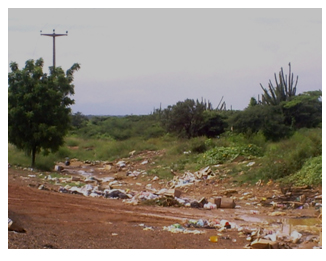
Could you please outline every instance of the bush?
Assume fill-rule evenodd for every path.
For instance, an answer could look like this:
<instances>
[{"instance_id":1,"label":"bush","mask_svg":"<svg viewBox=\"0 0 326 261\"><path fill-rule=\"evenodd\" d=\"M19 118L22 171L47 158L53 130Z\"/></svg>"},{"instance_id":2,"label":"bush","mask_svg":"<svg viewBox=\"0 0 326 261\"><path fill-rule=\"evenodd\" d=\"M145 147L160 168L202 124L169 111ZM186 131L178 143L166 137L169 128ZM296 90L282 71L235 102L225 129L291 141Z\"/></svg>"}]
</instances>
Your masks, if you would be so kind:
<instances>
[{"instance_id":1,"label":"bush","mask_svg":"<svg viewBox=\"0 0 326 261\"><path fill-rule=\"evenodd\" d=\"M210 165L221 164L230 161L234 160L236 157L240 156L244 156L248 158L249 159L252 157L257 157L262 156L262 151L258 146L251 144L245 146L225 147L216 147L204 153L202 157L199 161L202 165Z\"/></svg>"},{"instance_id":2,"label":"bush","mask_svg":"<svg viewBox=\"0 0 326 261\"><path fill-rule=\"evenodd\" d=\"M280 179L280 181L285 183L297 186L308 185L314 186L318 186L322 185L322 156L316 156L318 157L311 158L306 161L303 166L301 170L294 174L287 177L283 179Z\"/></svg>"},{"instance_id":3,"label":"bush","mask_svg":"<svg viewBox=\"0 0 326 261\"><path fill-rule=\"evenodd\" d=\"M258 176L265 180L272 179L280 179L295 173L301 169L306 161L314 157L320 156L322 153L322 136L321 129L301 129L294 134L291 138L275 143L270 143L267 147L264 158L262 160L262 167L253 171L252 176Z\"/></svg>"}]
</instances>

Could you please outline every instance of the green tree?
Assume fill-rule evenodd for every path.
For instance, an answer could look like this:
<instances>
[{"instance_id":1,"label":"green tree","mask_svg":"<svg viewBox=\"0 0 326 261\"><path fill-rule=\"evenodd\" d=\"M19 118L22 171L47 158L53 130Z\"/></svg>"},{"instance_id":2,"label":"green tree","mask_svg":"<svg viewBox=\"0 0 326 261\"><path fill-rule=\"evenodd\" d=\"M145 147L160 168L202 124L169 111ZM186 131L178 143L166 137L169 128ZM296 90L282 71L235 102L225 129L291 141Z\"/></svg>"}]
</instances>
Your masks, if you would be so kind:
<instances>
[{"instance_id":1,"label":"green tree","mask_svg":"<svg viewBox=\"0 0 326 261\"><path fill-rule=\"evenodd\" d=\"M201 136L213 137L223 133L226 126L225 117L222 117L218 111L212 109L212 104L203 100L200 102L197 100L187 99L182 102L178 102L174 106L169 106L161 112L160 119L166 131L176 133L181 137L185 137L189 139L194 137Z\"/></svg>"},{"instance_id":2,"label":"green tree","mask_svg":"<svg viewBox=\"0 0 326 261\"><path fill-rule=\"evenodd\" d=\"M212 138L217 136L225 132L225 128L227 127L227 124L225 120L225 117L221 116L219 112L214 110L211 111L207 110L203 112L203 121L202 126L200 126L198 133L199 136L205 136L209 138Z\"/></svg>"},{"instance_id":3,"label":"green tree","mask_svg":"<svg viewBox=\"0 0 326 261\"><path fill-rule=\"evenodd\" d=\"M71 115L71 122L72 126L78 129L81 128L86 125L89 120L88 120L87 116L83 115L81 112L77 112L77 113Z\"/></svg>"},{"instance_id":4,"label":"green tree","mask_svg":"<svg viewBox=\"0 0 326 261\"><path fill-rule=\"evenodd\" d=\"M50 67L50 74L43 73L43 68L44 60L41 58L35 61L33 59L26 61L24 69L20 70L16 62L10 62L11 72L8 73L8 138L11 143L31 156L31 166L34 167L36 154L42 151L45 155L51 151L55 153L64 142L64 137L70 127L70 115L71 111L70 106L75 102L69 96L74 94L73 73L79 69L80 65L76 63L64 73L61 67Z\"/></svg>"},{"instance_id":5,"label":"green tree","mask_svg":"<svg viewBox=\"0 0 326 261\"><path fill-rule=\"evenodd\" d=\"M296 129L307 127L305 128L314 128L320 126L321 128L322 118L322 103L321 99L322 95L322 91L320 90L318 91L311 91L305 92L294 97L291 101L283 103L283 112L285 116L285 121L287 125L291 126Z\"/></svg>"},{"instance_id":6,"label":"green tree","mask_svg":"<svg viewBox=\"0 0 326 261\"><path fill-rule=\"evenodd\" d=\"M284 117L282 113L282 109L280 105L276 106L268 106L256 105L258 106L249 107L243 111L240 111L234 114L229 120L230 125L233 126L233 130L238 133L243 133L249 135L256 133L260 131L264 134L264 137L268 140L276 141L282 138L284 138L290 135L291 128L285 125L284 121Z\"/></svg>"},{"instance_id":7,"label":"green tree","mask_svg":"<svg viewBox=\"0 0 326 261\"><path fill-rule=\"evenodd\" d=\"M258 105L258 104L257 100L253 97L251 97L250 102L248 106L248 107L252 107Z\"/></svg>"},{"instance_id":8,"label":"green tree","mask_svg":"<svg viewBox=\"0 0 326 261\"><path fill-rule=\"evenodd\" d=\"M164 110L161 118L164 125L167 131L176 133L180 136L182 136L189 138L198 136L198 132L204 121L203 114L206 108L204 103L200 103L199 100L195 101L191 99L187 99L183 102L179 102L172 106L168 106L168 108Z\"/></svg>"}]
</instances>

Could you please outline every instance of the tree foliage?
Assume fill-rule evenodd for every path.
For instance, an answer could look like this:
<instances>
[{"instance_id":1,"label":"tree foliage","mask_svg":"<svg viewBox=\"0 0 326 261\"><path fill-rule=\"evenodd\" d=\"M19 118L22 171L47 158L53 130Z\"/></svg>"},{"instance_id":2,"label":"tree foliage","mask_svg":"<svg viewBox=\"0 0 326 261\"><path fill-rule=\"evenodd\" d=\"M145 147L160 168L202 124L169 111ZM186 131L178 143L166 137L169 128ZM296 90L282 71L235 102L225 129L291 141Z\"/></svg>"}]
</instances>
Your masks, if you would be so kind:
<instances>
[{"instance_id":1,"label":"tree foliage","mask_svg":"<svg viewBox=\"0 0 326 261\"><path fill-rule=\"evenodd\" d=\"M267 140L275 141L285 137L289 136L291 132L291 128L284 123L284 117L281 106L267 106L257 105L238 112L233 115L230 119L230 124L233 128L234 132L239 133L243 133L249 135L257 133L260 131L262 132Z\"/></svg>"},{"instance_id":2,"label":"tree foliage","mask_svg":"<svg viewBox=\"0 0 326 261\"><path fill-rule=\"evenodd\" d=\"M213 137L220 134L220 133L224 132L225 123L220 115L216 110L212 110L212 105L207 106L206 102L200 102L197 100L187 99L182 102L177 102L174 106L169 106L160 113L160 118L163 125L166 131L170 132L175 133L181 137L191 138L193 137L202 136Z\"/></svg>"},{"instance_id":3,"label":"tree foliage","mask_svg":"<svg viewBox=\"0 0 326 261\"><path fill-rule=\"evenodd\" d=\"M322 102L321 100L322 94L321 90L317 91L313 91L305 92L294 97L293 97L291 101L283 103L283 108L285 119L286 124L291 125L294 129L305 128L303 127L310 128L321 127L322 119Z\"/></svg>"},{"instance_id":4,"label":"tree foliage","mask_svg":"<svg viewBox=\"0 0 326 261\"><path fill-rule=\"evenodd\" d=\"M50 151L55 152L64 143L63 139L70 126L70 114L71 110L69 106L73 104L74 100L69 97L74 94L73 75L81 66L76 63L64 73L61 67L50 67L50 74L43 73L43 67L44 62L42 58L35 61L33 59L26 61L24 68L20 70L16 62L10 62L11 72L8 73L8 134L9 142L13 144L18 148L25 151L27 154L32 156L32 168L35 163L35 154L42 151L46 154Z\"/></svg>"},{"instance_id":5,"label":"tree foliage","mask_svg":"<svg viewBox=\"0 0 326 261\"><path fill-rule=\"evenodd\" d=\"M74 128L79 129L86 125L89 120L88 120L87 116L83 115L81 112L77 112L77 113L71 115L71 124Z\"/></svg>"}]
</instances>

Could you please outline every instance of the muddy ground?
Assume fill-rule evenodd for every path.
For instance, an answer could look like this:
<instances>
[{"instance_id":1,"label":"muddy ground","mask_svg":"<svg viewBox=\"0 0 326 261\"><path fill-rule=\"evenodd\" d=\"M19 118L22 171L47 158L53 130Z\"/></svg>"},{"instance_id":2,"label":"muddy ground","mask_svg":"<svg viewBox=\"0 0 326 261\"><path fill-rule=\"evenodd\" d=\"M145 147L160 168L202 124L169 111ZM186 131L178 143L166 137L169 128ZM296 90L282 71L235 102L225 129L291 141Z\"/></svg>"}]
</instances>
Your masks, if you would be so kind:
<instances>
[{"instance_id":1,"label":"muddy ground","mask_svg":"<svg viewBox=\"0 0 326 261\"><path fill-rule=\"evenodd\" d=\"M322 225L320 213L315 204L317 200L321 204L322 188L302 189L308 194L304 197L306 201L288 205L272 204L282 197L284 202L284 193L276 183L235 186L231 180L221 178L222 172L210 179L203 180L191 186L180 187L181 197L199 199L203 197L210 199L219 196L235 199L236 208L212 209L181 207L165 207L152 204L127 204L125 200L100 197L96 198L77 194L59 193L59 189L66 185L62 179L53 180L45 179L50 173L22 169L11 166L8 169L8 217L14 222L8 230L8 249L15 249L202 249L239 249L250 248L249 232L260 230L261 235L278 231L286 235L282 240L277 239L277 248L294 249L304 249L321 248L321 229ZM121 168L117 165L118 161L112 162L81 162L73 159L68 167L61 163L56 164L64 168L59 172L64 178L79 177L83 181L89 174L97 179L95 183L103 189L110 187L107 182L100 182L105 176L118 183L111 186L132 192L151 191L169 187L166 180L155 179L144 172L154 161L155 157L160 156L165 152L143 152L124 160L127 165ZM163 229L177 223L185 226L189 220L226 220L237 226L218 231L219 228L188 228L192 230L199 230L200 234L173 233ZM289 234L295 230L302 235L295 243ZM143 174L135 177L125 175L135 170ZM218 236L218 242L209 242L210 236ZM178 177L183 173L173 173ZM308 202L303 208L302 203ZM315 197L319 200L311 199Z\"/></svg>"}]
</instances>

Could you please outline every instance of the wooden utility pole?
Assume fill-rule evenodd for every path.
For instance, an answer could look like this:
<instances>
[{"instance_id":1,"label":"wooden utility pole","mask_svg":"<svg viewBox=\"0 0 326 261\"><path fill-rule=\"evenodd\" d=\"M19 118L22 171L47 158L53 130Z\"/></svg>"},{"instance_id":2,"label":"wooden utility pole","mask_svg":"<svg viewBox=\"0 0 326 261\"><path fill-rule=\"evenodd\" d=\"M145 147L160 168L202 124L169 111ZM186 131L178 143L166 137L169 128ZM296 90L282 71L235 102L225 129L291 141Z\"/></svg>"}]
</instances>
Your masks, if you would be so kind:
<instances>
[{"instance_id":1,"label":"wooden utility pole","mask_svg":"<svg viewBox=\"0 0 326 261\"><path fill-rule=\"evenodd\" d=\"M62 36L66 36L68 35L68 31L66 31L66 34L55 34L55 29L53 29L53 34L42 34L42 30L41 32L40 30L41 36L48 36L53 37L53 68L55 68L56 61L55 56L55 37Z\"/></svg>"}]
</instances>

